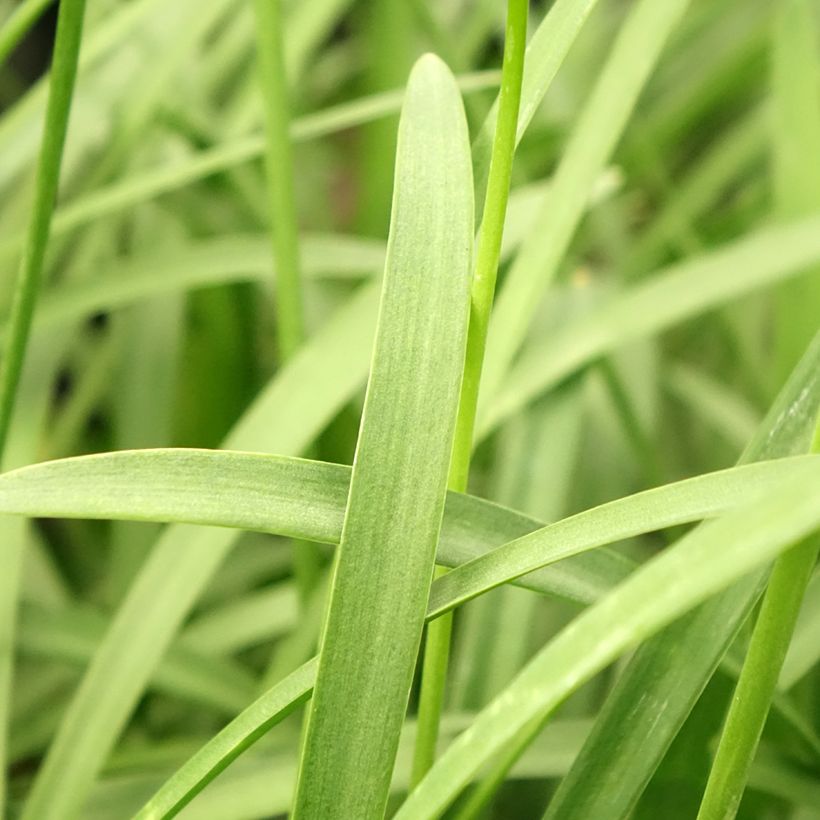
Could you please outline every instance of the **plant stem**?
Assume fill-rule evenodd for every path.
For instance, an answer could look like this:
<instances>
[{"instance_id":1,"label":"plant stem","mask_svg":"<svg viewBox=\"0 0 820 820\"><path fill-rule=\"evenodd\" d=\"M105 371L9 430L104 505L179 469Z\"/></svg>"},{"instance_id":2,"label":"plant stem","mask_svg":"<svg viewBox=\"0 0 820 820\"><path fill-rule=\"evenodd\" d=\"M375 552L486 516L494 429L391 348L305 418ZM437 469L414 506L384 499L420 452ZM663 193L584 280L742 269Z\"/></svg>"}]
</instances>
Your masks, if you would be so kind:
<instances>
[{"instance_id":1,"label":"plant stem","mask_svg":"<svg viewBox=\"0 0 820 820\"><path fill-rule=\"evenodd\" d=\"M471 291L471 304L465 360L448 487L459 492L466 492L472 449L476 412L489 318L492 308L512 170L522 83L528 10L527 0L508 0L499 110ZM424 653L418 714L418 728L410 784L411 789L422 779L434 762L449 659L452 614L448 613L429 624ZM436 575L442 574L445 570L437 568Z\"/></svg>"},{"instance_id":2,"label":"plant stem","mask_svg":"<svg viewBox=\"0 0 820 820\"><path fill-rule=\"evenodd\" d=\"M805 593L820 551L820 535L814 534L779 558L774 566L725 723L698 815L698 820L732 820L735 816L744 792L748 776L769 711L785 656L789 646ZM811 452L820 453L820 420L815 430Z\"/></svg>"},{"instance_id":3,"label":"plant stem","mask_svg":"<svg viewBox=\"0 0 820 820\"><path fill-rule=\"evenodd\" d=\"M12 304L4 359L0 371L0 459L4 450L29 335L33 313L42 280L46 248L59 181L61 163L76 74L85 5L85 0L64 0L60 3L52 64L49 95L35 184L35 195L17 284Z\"/></svg>"},{"instance_id":4,"label":"plant stem","mask_svg":"<svg viewBox=\"0 0 820 820\"><path fill-rule=\"evenodd\" d=\"M295 200L292 144L290 137L290 110L284 60L284 47L281 0L255 0L254 5L256 18L257 48L266 118L266 147L265 156L270 202L271 235L277 282L276 298L278 343L281 361L287 361L303 342L305 337L303 300L300 267L298 228Z\"/></svg>"},{"instance_id":5,"label":"plant stem","mask_svg":"<svg viewBox=\"0 0 820 820\"><path fill-rule=\"evenodd\" d=\"M9 430L28 342L33 314L41 283L52 215L58 189L61 163L76 75L85 6L85 0L63 0L59 8L44 128L36 174L34 199L18 278L12 302L5 352L0 370L0 465L4 459ZM0 815L5 804L6 738L12 666L11 648L14 644L14 627L17 607L16 582L19 578L22 555L18 547L16 562L11 556L5 569L13 581L7 585L0 613L0 702Z\"/></svg>"},{"instance_id":6,"label":"plant stem","mask_svg":"<svg viewBox=\"0 0 820 820\"><path fill-rule=\"evenodd\" d=\"M286 363L302 344L305 338L305 328L297 212L295 194L293 152L290 133L291 118L284 49L284 31L281 0L254 0L256 23L257 49L266 119L266 140L265 159L268 182L272 247L276 273L276 301L277 335L280 363ZM321 554L317 546L308 542L295 541L293 545L294 572L304 605L321 571Z\"/></svg>"}]
</instances>

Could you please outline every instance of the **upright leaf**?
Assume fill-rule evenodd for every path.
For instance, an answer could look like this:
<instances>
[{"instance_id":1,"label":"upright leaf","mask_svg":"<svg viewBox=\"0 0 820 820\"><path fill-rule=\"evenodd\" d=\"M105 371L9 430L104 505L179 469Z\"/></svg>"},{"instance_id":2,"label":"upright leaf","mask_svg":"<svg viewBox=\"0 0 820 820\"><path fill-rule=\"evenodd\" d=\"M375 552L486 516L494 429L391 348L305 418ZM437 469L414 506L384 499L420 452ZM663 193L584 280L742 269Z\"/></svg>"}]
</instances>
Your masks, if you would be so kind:
<instances>
[{"instance_id":1,"label":"upright leaf","mask_svg":"<svg viewBox=\"0 0 820 820\"><path fill-rule=\"evenodd\" d=\"M587 205L593 183L602 171L619 139L636 102L658 59L666 41L688 5L688 0L667 0L663 3L641 0L632 7L591 96L573 132L553 181L550 194L542 206L528 239L522 247L499 294L490 327L484 376L483 408L497 389L526 334L543 292L556 273Z\"/></svg>"},{"instance_id":2,"label":"upright leaf","mask_svg":"<svg viewBox=\"0 0 820 820\"><path fill-rule=\"evenodd\" d=\"M476 720L451 745L396 814L396 820L416 820L438 816L479 771L521 733L542 722L572 692L624 652L711 595L771 559L791 543L820 528L820 509L816 502L820 488L820 468L809 477L786 481L764 501L745 506L696 530L639 569L604 598L577 617L535 656L513 682L477 716ZM603 802L604 811L578 817L616 817Z\"/></svg>"},{"instance_id":3,"label":"upright leaf","mask_svg":"<svg viewBox=\"0 0 820 820\"><path fill-rule=\"evenodd\" d=\"M0 461L5 461L8 436L24 364L35 307L40 291L54 207L59 185L64 146L72 103L84 20L85 0L64 0L59 9L50 76L47 107L36 170L34 201L30 215L19 273L12 300L4 354L0 363ZM13 538L4 570L6 577L0 597L0 814L5 812L6 735L8 726L8 702L11 694L12 652L17 600L16 582L19 576L22 554L17 538Z\"/></svg>"},{"instance_id":4,"label":"upright leaf","mask_svg":"<svg viewBox=\"0 0 820 820\"><path fill-rule=\"evenodd\" d=\"M772 47L772 101L771 122L775 201L779 217L786 219L811 213L820 209L820 164L816 160L820 137L820 61L817 8L810 0L777 0L773 16L774 32ZM817 311L820 304L820 269L814 267L795 280L783 285L776 294L774 336L776 378L783 378L789 373L817 328Z\"/></svg>"},{"instance_id":5,"label":"upright leaf","mask_svg":"<svg viewBox=\"0 0 820 820\"><path fill-rule=\"evenodd\" d=\"M238 531L175 525L163 531L115 616L65 714L24 807L24 818L70 818L76 816L108 752L121 732L153 672L188 613L238 539ZM338 410L358 389L365 376L378 291L375 283L362 287L329 323L310 340L269 384L234 427L224 444L231 447L297 453L307 446Z\"/></svg>"},{"instance_id":6,"label":"upright leaf","mask_svg":"<svg viewBox=\"0 0 820 820\"><path fill-rule=\"evenodd\" d=\"M383 816L401 726L407 704L419 644L443 511L467 331L470 261L473 233L473 193L468 134L461 100L452 75L436 57L425 56L416 64L410 78L399 130L393 209L376 345L357 449L297 787L294 814L298 818L375 818Z\"/></svg>"},{"instance_id":7,"label":"upright leaf","mask_svg":"<svg viewBox=\"0 0 820 820\"><path fill-rule=\"evenodd\" d=\"M604 811L613 818L625 817L637 800L761 592L766 574L758 571L677 622L639 649L609 695L579 756L553 800L547 816L552 820L589 817ZM807 451L820 401L820 337L819 333L742 457L742 463L770 459Z\"/></svg>"}]
</instances>

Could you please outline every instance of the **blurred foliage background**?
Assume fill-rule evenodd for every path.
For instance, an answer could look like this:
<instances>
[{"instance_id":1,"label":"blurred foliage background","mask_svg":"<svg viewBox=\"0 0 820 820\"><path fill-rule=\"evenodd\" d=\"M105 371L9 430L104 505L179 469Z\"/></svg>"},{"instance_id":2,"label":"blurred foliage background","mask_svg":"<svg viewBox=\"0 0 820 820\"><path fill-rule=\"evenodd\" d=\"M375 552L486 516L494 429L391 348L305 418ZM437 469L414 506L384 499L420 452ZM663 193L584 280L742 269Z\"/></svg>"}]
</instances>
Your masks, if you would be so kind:
<instances>
[{"instance_id":1,"label":"blurred foliage background","mask_svg":"<svg viewBox=\"0 0 820 820\"><path fill-rule=\"evenodd\" d=\"M251 4L240 0L90 0L48 268L6 467L127 447L217 447L280 367L263 154L263 115ZM609 163L597 179L584 217L528 332L527 349L538 351L564 324L673 265L820 205L820 114L789 98L805 86L817 109L819 5L803 3L808 25L783 23L782 0L694 0L668 42ZM818 276L811 271L787 283L752 291L633 339L624 321L624 339L531 402L482 443L474 463L470 490L549 521L647 487L733 464L819 326ZM390 206L398 108L410 65L424 51L437 51L461 80L470 128L476 134L495 97L503 44L504 4L489 0L300 0L286 3L286 50L308 339L315 337L382 267ZM199 599L178 640L181 655L152 680L83 809L83 818L126 818L182 761L249 701L263 679L289 671L312 653L322 602L300 603L290 541L246 532ZM27 552L18 629L10 743L12 806L19 807L85 667L159 531L158 524L43 519L26 527ZM631 2L599 0L535 115L516 156L503 256L507 266L529 229ZM457 618L448 713L453 726L500 691L535 649L576 613L574 606L506 587L462 608ZM42 3L43 13L0 68L0 304L9 301L29 205L55 15L53 4ZM590 725L617 671L613 668L582 688L560 711L555 734L542 737L502 787L487 817L539 817ZM300 723L293 717L196 800L184 817L250 818L279 815L289 804ZM693 818L732 685L730 675L715 676L632 817ZM820 817L818 765L794 755L789 725L771 721L740 817L803 820ZM791 692L816 731L820 730L817 676L820 579L815 572L792 656ZM328 461L352 462L364 384L299 452ZM660 533L623 544L624 553L642 561L668 542ZM531 31L551 4L531 3ZM1 22L18 4L0 1ZM331 551L320 550L321 569L328 567ZM319 365L312 375L320 383L329 376Z\"/></svg>"}]
</instances>

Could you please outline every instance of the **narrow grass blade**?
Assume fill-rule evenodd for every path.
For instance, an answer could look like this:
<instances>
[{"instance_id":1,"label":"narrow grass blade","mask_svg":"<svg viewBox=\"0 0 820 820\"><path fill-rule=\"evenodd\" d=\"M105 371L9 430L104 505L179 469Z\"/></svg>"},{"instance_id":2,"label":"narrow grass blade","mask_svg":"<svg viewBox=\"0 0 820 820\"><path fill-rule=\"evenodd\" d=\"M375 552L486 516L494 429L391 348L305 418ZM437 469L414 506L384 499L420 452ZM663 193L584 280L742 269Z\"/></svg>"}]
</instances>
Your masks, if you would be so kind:
<instances>
[{"instance_id":1,"label":"narrow grass blade","mask_svg":"<svg viewBox=\"0 0 820 820\"><path fill-rule=\"evenodd\" d=\"M662 51L664 45L688 4L688 0L669 0L663 3L641 0L632 6L614 44L613 49L565 150L551 187L551 194L543 205L530 236L521 248L500 292L490 326L481 407L496 393L510 364L524 339L543 292L555 275L584 212L594 182L603 169L620 137L639 95Z\"/></svg>"},{"instance_id":2,"label":"narrow grass blade","mask_svg":"<svg viewBox=\"0 0 820 820\"><path fill-rule=\"evenodd\" d=\"M196 242L126 259L119 263L113 263L105 277L62 284L44 291L33 324L33 331L42 333L64 327L99 312L114 310L155 298L186 291L239 282L265 282L271 279L269 240L264 236L238 235ZM312 278L356 279L383 269L385 248L382 242L339 235L325 234L303 236L304 274Z\"/></svg>"},{"instance_id":3,"label":"narrow grass blade","mask_svg":"<svg viewBox=\"0 0 820 820\"><path fill-rule=\"evenodd\" d=\"M316 689L310 710L295 799L294 817L380 817L384 811L399 734L407 704L442 517L466 339L473 226L473 196L468 134L460 95L449 71L436 57L422 57L411 74L399 129L394 201L378 333L320 655Z\"/></svg>"},{"instance_id":4,"label":"narrow grass blade","mask_svg":"<svg viewBox=\"0 0 820 820\"><path fill-rule=\"evenodd\" d=\"M186 811L185 817L194 820L212 820L232 810L247 818L261 816L266 812L287 812L289 794L272 782L271 771L279 772L288 765L277 756L260 755L252 760L247 759L229 769L208 788L208 792ZM512 770L511 777L520 780L560 777L572 762L589 728L589 720L566 719L551 722L532 749ZM778 755L768 754L752 771L752 782L755 788L771 794L793 797L802 805L813 806L817 790L810 776ZM213 748L205 747L185 765L185 777L181 769L151 798L150 805L160 809L159 815L137 814L139 820L175 817L171 809L175 800L181 801L176 807L187 805L187 794L197 776L206 777L209 764L218 765L221 761L215 740ZM89 820L113 820L127 815L136 801L130 791L121 796L115 782L101 783L89 808ZM444 715L442 731L448 740L468 726L472 715ZM243 741L237 717L235 733L221 738L226 755L230 755L233 747ZM403 733L399 755L408 756L414 726L409 720ZM403 791L406 787L406 774L398 767L390 791ZM265 714L260 708L259 721L267 719L282 705L278 703ZM295 774L287 767L286 782ZM201 789L197 788L190 796L196 796ZM246 730L253 731L250 722Z\"/></svg>"},{"instance_id":5,"label":"narrow grass blade","mask_svg":"<svg viewBox=\"0 0 820 820\"><path fill-rule=\"evenodd\" d=\"M759 425L759 418L753 407L740 395L704 372L685 364L680 363L670 366L665 377L665 387L680 400L691 406L692 410L740 451L751 439Z\"/></svg>"},{"instance_id":6,"label":"narrow grass blade","mask_svg":"<svg viewBox=\"0 0 820 820\"><path fill-rule=\"evenodd\" d=\"M719 741L698 814L699 820L732 820L737 813L798 616L800 606L818 557L819 539L810 538L781 557L774 565ZM820 105L816 96L820 75L815 8L803 0L782 0L775 11L773 44L775 139L775 183L780 214L786 217L814 212L820 205L820 175L812 158L820 137ZM817 271L782 286L778 295L775 331L776 376L788 372L817 328L817 306L820 302ZM811 449L820 450L820 419Z\"/></svg>"},{"instance_id":7,"label":"narrow grass blade","mask_svg":"<svg viewBox=\"0 0 820 820\"><path fill-rule=\"evenodd\" d=\"M817 460L808 456L763 464L746 466L704 475L625 497L563 520L503 545L457 568L436 582L430 598L429 614L433 617L498 585L517 579L534 570L604 543L611 543L664 528L720 516L754 496L762 499L791 475L799 463L811 471Z\"/></svg>"},{"instance_id":8,"label":"narrow grass blade","mask_svg":"<svg viewBox=\"0 0 820 820\"><path fill-rule=\"evenodd\" d=\"M779 0L773 13L772 72L772 108L770 115L773 160L775 203L779 217L788 219L820 210L820 168L815 160L820 137L820 102L817 91L820 80L820 65L818 8L809 0ZM820 268L805 270L803 276L781 287L775 298L774 337L776 378L782 379L789 373L817 328L817 306L820 302Z\"/></svg>"},{"instance_id":9,"label":"narrow grass blade","mask_svg":"<svg viewBox=\"0 0 820 820\"><path fill-rule=\"evenodd\" d=\"M754 573L649 641L637 651L612 690L579 757L553 799L548 815L551 820L586 817L605 810L614 817L626 817L642 792L758 598L767 574ZM820 402L820 339L818 335L742 456L741 463L783 457L808 450ZM687 664L682 668L677 659L687 657Z\"/></svg>"},{"instance_id":10,"label":"narrow grass blade","mask_svg":"<svg viewBox=\"0 0 820 820\"><path fill-rule=\"evenodd\" d=\"M66 0L60 4L55 36L47 106L34 185L34 198L23 248L23 254L12 300L4 354L0 363L0 461L5 461L8 437L24 364L35 307L41 286L54 206L59 186L60 172L73 94L84 19L85 0ZM16 544L8 561L8 577L0 611L0 743L0 813L5 813L6 737L12 663L11 659L18 592L14 588L22 553ZM17 538L24 537L22 529L17 534Z\"/></svg>"},{"instance_id":11,"label":"narrow grass blade","mask_svg":"<svg viewBox=\"0 0 820 820\"><path fill-rule=\"evenodd\" d=\"M63 236L88 223L186 186L262 156L265 150L265 139L260 135L239 138L181 159L162 167L140 172L95 190L66 204L54 213L53 236ZM294 119L290 130L291 138L297 142L308 141L394 114L400 109L404 92L397 90L372 95ZM464 75L460 80L460 86L466 94L497 86L499 79L497 70ZM0 237L0 260L18 252L23 240L21 236Z\"/></svg>"},{"instance_id":12,"label":"narrow grass blade","mask_svg":"<svg viewBox=\"0 0 820 820\"><path fill-rule=\"evenodd\" d=\"M815 534L778 559L772 572L743 666L726 719L698 815L699 820L734 820L745 790L751 767L772 702L778 678L795 625L804 593L817 558L820 541Z\"/></svg>"},{"instance_id":13,"label":"narrow grass blade","mask_svg":"<svg viewBox=\"0 0 820 820\"><path fill-rule=\"evenodd\" d=\"M6 795L6 774L8 766L9 736L13 710L12 687L15 659L12 649L14 645L20 599L25 590L24 582L25 562L31 530L30 522L18 516L0 516L0 539L5 545L3 556L3 571L0 575L0 645L5 648L0 652L0 812L5 811ZM48 411L48 387L55 374L59 359L53 347L41 344L35 338L30 346L19 390L19 398L12 422L11 431L1 465L6 469L29 463L35 459Z\"/></svg>"},{"instance_id":14,"label":"narrow grass blade","mask_svg":"<svg viewBox=\"0 0 820 820\"><path fill-rule=\"evenodd\" d=\"M820 527L820 510L815 502L820 488L820 469L810 478L786 481L764 501L743 508L701 527L640 569L599 603L584 612L543 649L503 693L479 714L470 729L457 738L395 816L401 820L436 816L447 807L475 773L532 721L543 720L577 687L624 652L743 575L766 563L789 545Z\"/></svg>"},{"instance_id":15,"label":"narrow grass blade","mask_svg":"<svg viewBox=\"0 0 820 820\"><path fill-rule=\"evenodd\" d=\"M281 0L254 0L257 40L257 52L266 120L266 138L265 163L268 185L270 227L274 261L277 269L277 328L279 352L282 362L290 357L302 343L305 335L300 255L294 185L293 152L289 133L290 117L287 75L285 70L284 37Z\"/></svg>"},{"instance_id":16,"label":"narrow grass blade","mask_svg":"<svg viewBox=\"0 0 820 820\"><path fill-rule=\"evenodd\" d=\"M255 701L217 735L168 780L152 799L135 815L135 820L163 820L174 816L210 782L244 751L252 745L273 726L295 710L312 695L319 659L313 658Z\"/></svg>"},{"instance_id":17,"label":"narrow grass blade","mask_svg":"<svg viewBox=\"0 0 820 820\"><path fill-rule=\"evenodd\" d=\"M189 450L144 451L94 455L45 463L0 477L0 511L30 514L36 517L79 517L193 524L253 530L326 543L338 543L350 481L350 467L274 456ZM450 493L447 501L438 561L449 567L468 562L499 545L542 527L541 522L482 499ZM564 561L542 572L529 574L523 583L531 588L579 603L590 603L634 568L632 562L615 553L600 549L593 555ZM65 495L66 481L72 486L71 498Z\"/></svg>"},{"instance_id":18,"label":"narrow grass blade","mask_svg":"<svg viewBox=\"0 0 820 820\"><path fill-rule=\"evenodd\" d=\"M792 641L789 648L778 682L778 688L784 692L789 690L809 672L820 660L820 646L816 640L816 636L820 627L820 573L816 571L808 587Z\"/></svg>"},{"instance_id":19,"label":"narrow grass blade","mask_svg":"<svg viewBox=\"0 0 820 820\"><path fill-rule=\"evenodd\" d=\"M24 0L13 11L0 30L0 67L4 64L8 56L25 36L31 28L54 0Z\"/></svg>"},{"instance_id":20,"label":"narrow grass blade","mask_svg":"<svg viewBox=\"0 0 820 820\"><path fill-rule=\"evenodd\" d=\"M128 719L152 673L191 608L237 540L238 531L176 525L166 530L160 537L113 620L69 706L24 807L23 817L41 820L76 816L105 758ZM228 447L298 453L306 447L346 401L358 390L366 376L379 288L375 282L362 288L331 322L322 329L269 384L236 425L226 441Z\"/></svg>"},{"instance_id":21,"label":"narrow grass blade","mask_svg":"<svg viewBox=\"0 0 820 820\"><path fill-rule=\"evenodd\" d=\"M12 306L5 353L0 370L0 453L5 443L36 301L39 293L53 210L58 188L63 149L67 130L77 68L85 7L85 0L68 0L61 4L55 41L48 103L35 184L35 198L25 241L24 252Z\"/></svg>"},{"instance_id":22,"label":"narrow grass blade","mask_svg":"<svg viewBox=\"0 0 820 820\"><path fill-rule=\"evenodd\" d=\"M522 83L528 15L528 0L509 0L507 6L502 81L486 196L478 238L475 263L471 284L468 332L448 483L449 489L466 492L472 456L475 421L488 324L494 297L509 195ZM436 751L439 719L443 706L451 641L452 619L446 616L428 628L424 647L418 711L417 747L410 787L415 785L432 765ZM445 571L437 568L437 576Z\"/></svg>"},{"instance_id":23,"label":"narrow grass blade","mask_svg":"<svg viewBox=\"0 0 820 820\"><path fill-rule=\"evenodd\" d=\"M731 300L796 275L808 265L820 259L820 217L814 216L778 227L761 229L719 250L671 267L566 326L552 337L524 353L506 380L500 392L478 421L478 436L483 437L505 418L576 370L608 352L636 340L666 329L677 323L722 305Z\"/></svg>"},{"instance_id":24,"label":"narrow grass blade","mask_svg":"<svg viewBox=\"0 0 820 820\"><path fill-rule=\"evenodd\" d=\"M304 289L295 184L293 148L290 135L291 113L289 85L285 62L285 43L293 41L284 35L284 3L280 0L254 0L257 63L261 82L265 116L265 164L268 200L268 218L273 260L276 271L276 330L279 365L287 361L303 343L306 336ZM321 557L313 544L296 542L292 546L295 577L303 598L307 600L321 570Z\"/></svg>"},{"instance_id":25,"label":"narrow grass blade","mask_svg":"<svg viewBox=\"0 0 820 820\"><path fill-rule=\"evenodd\" d=\"M585 21L598 0L557 0L550 8L545 18L533 34L524 56L524 71L515 138L516 144L520 141L582 28ZM473 144L473 162L476 185L476 200L483 204L484 192L489 171L500 101L497 98Z\"/></svg>"},{"instance_id":26,"label":"narrow grass blade","mask_svg":"<svg viewBox=\"0 0 820 820\"><path fill-rule=\"evenodd\" d=\"M79 457L22 468L0 476L0 512L35 517L69 517L174 522L253 530L333 544L339 543L350 478L349 467L273 456L213 451L179 450L148 450ZM526 575L549 563L562 562L552 569L572 566L569 556L633 536L717 516L766 493L803 469L812 470L815 457L800 456L733 468L659 487L617 500L540 528L530 519L477 498L452 493L448 495L438 558L442 564L458 568L433 584L428 613L433 617L501 584L518 579L542 591L550 591L550 583ZM528 520L533 531L517 539L514 534ZM598 596L577 596L570 599L589 602ZM611 573L614 584L622 577Z\"/></svg>"}]
</instances>

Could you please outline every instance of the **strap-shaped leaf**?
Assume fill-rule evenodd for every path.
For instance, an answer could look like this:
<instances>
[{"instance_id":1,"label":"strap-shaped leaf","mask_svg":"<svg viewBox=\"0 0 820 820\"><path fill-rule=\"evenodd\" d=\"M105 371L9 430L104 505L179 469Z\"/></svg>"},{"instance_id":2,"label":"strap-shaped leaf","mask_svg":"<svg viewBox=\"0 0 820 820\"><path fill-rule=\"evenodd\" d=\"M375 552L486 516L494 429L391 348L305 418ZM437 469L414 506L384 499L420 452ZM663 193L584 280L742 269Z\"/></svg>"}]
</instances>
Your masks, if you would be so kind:
<instances>
[{"instance_id":1,"label":"strap-shaped leaf","mask_svg":"<svg viewBox=\"0 0 820 820\"><path fill-rule=\"evenodd\" d=\"M548 816L552 820L592 816L604 810L615 818L625 816L645 787L762 590L766 575L765 571L746 578L649 641L637 651L610 694L583 749L552 802ZM745 452L742 461L769 459L807 451L820 404L820 337L819 333ZM680 657L688 659L684 666L677 662Z\"/></svg>"},{"instance_id":2,"label":"strap-shaped leaf","mask_svg":"<svg viewBox=\"0 0 820 820\"><path fill-rule=\"evenodd\" d=\"M479 435L486 435L502 421L584 365L631 342L656 334L678 323L718 307L755 290L789 279L820 259L820 217L812 215L775 227L763 227L742 238L714 251L674 265L641 284L629 289L560 329L545 342L526 350L513 368L496 397L478 418Z\"/></svg>"},{"instance_id":3,"label":"strap-shaped leaf","mask_svg":"<svg viewBox=\"0 0 820 820\"><path fill-rule=\"evenodd\" d=\"M820 461L809 456L749 466L699 477L608 504L539 531L529 538L503 546L488 555L494 561L482 576L483 589L470 588L474 594L492 588L510 575L511 567L505 565L505 553L509 553L511 566L520 559L520 543L529 542L531 562L549 560L549 542L555 542L563 552L568 542L577 546L584 541L587 549L611 537L624 537L632 520L642 522L630 533L645 532L673 523L682 523L687 510L694 517L721 514L754 496L763 497L805 468L814 475ZM146 805L139 817L163 818L171 817L267 730L291 711L291 697L299 702L310 695L315 677L314 667L310 675L301 670L283 681L249 707L184 765ZM460 603L471 580L469 572L462 584L459 569L435 582L427 612L427 619ZM447 550L447 521L458 521L460 500L467 497L450 494L441 548ZM475 518L466 510L465 521ZM540 559L533 555L540 545ZM536 540L543 533L543 541Z\"/></svg>"},{"instance_id":4,"label":"strap-shaped leaf","mask_svg":"<svg viewBox=\"0 0 820 820\"><path fill-rule=\"evenodd\" d=\"M24 818L60 818L76 814L95 776L181 624L236 542L239 531L196 527L178 524L163 532L112 621L64 717L25 805ZM304 347L268 385L233 428L225 443L228 447L297 453L307 446L341 406L357 391L366 374L366 354L371 345L378 290L376 282L363 287Z\"/></svg>"},{"instance_id":5,"label":"strap-shaped leaf","mask_svg":"<svg viewBox=\"0 0 820 820\"><path fill-rule=\"evenodd\" d=\"M410 76L399 130L392 218L375 350L354 464L296 792L295 818L375 818L383 816L398 740L410 691L443 512L466 338L473 231L473 187L468 134L461 99L452 74L438 58L428 55L419 59Z\"/></svg>"},{"instance_id":6,"label":"strap-shaped leaf","mask_svg":"<svg viewBox=\"0 0 820 820\"><path fill-rule=\"evenodd\" d=\"M798 539L820 527L820 507L816 504L820 488L820 468L809 477L787 481L764 501L745 506L713 522L703 525L634 573L602 601L586 610L542 649L515 680L481 712L472 726L455 740L395 816L401 820L438 817L477 772L523 730L535 722L545 719L573 690L624 652L708 597L769 560Z\"/></svg>"},{"instance_id":7,"label":"strap-shaped leaf","mask_svg":"<svg viewBox=\"0 0 820 820\"><path fill-rule=\"evenodd\" d=\"M0 476L0 512L35 517L93 518L186 523L253 530L332 544L339 542L350 481L350 467L289 457L227 451L164 449L119 452L78 457L24 467ZM817 457L798 456L710 473L624 497L547 526L517 512L473 496L448 492L437 561L457 569L434 583L427 615L439 614L503 582L515 580L529 589L583 603L591 603L626 576L632 565L616 553L599 549L585 556L585 551L644 533L720 515L771 490Z\"/></svg>"},{"instance_id":8,"label":"strap-shaped leaf","mask_svg":"<svg viewBox=\"0 0 820 820\"><path fill-rule=\"evenodd\" d=\"M689 0L671 0L661 3L646 0L631 5L630 11L619 32L607 61L570 137L554 176L550 193L540 208L532 229L515 259L499 292L490 326L483 378L483 390L479 418L487 410L487 401L493 398L526 335L542 294L554 277L585 211L593 184L602 172L621 136L634 107L662 52L664 45L687 7Z\"/></svg>"}]
</instances>

